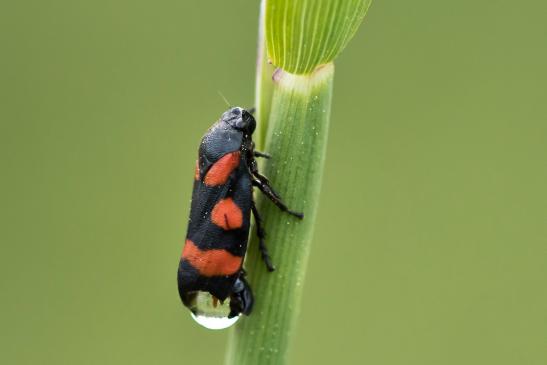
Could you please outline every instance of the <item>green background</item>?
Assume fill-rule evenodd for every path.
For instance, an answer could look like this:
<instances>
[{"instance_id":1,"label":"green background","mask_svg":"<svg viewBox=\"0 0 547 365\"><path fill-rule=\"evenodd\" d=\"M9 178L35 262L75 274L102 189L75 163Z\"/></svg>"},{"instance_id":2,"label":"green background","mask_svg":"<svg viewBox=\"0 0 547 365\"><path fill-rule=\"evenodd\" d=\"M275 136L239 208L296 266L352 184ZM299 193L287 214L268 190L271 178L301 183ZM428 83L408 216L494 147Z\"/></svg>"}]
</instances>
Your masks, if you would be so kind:
<instances>
[{"instance_id":1,"label":"green background","mask_svg":"<svg viewBox=\"0 0 547 365\"><path fill-rule=\"evenodd\" d=\"M377 1L372 5L364 25L337 62L331 133L318 221L306 282L301 318L292 354L293 364L547 364L547 42L546 3L541 1ZM216 91L221 91L233 105L252 106L258 3L244 0L199 2L181 1L4 1L0 7L0 83L1 239L0 364L221 364L228 332L211 332L196 325L178 300L175 275L185 234L195 157L201 135L226 107Z\"/></svg>"}]
</instances>

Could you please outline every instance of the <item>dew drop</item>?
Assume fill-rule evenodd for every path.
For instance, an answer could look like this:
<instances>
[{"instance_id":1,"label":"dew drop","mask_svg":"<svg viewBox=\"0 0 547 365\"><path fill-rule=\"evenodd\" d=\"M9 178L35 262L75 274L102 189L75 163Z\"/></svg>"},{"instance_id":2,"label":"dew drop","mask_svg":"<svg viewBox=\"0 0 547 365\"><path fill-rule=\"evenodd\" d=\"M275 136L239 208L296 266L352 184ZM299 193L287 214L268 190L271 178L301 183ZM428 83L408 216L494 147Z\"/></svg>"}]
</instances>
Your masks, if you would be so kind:
<instances>
[{"instance_id":1,"label":"dew drop","mask_svg":"<svg viewBox=\"0 0 547 365\"><path fill-rule=\"evenodd\" d=\"M216 330L228 328L238 321L240 316L237 316L229 318L230 308L230 300L229 298L222 302L207 292L201 291L197 291L189 306L192 318L199 324L208 329Z\"/></svg>"},{"instance_id":2,"label":"dew drop","mask_svg":"<svg viewBox=\"0 0 547 365\"><path fill-rule=\"evenodd\" d=\"M193 319L199 324L208 329L216 330L223 329L227 328L233 325L239 318L238 316L232 318L224 317L221 318L217 317L210 317L203 315L195 315L191 313Z\"/></svg>"}]
</instances>

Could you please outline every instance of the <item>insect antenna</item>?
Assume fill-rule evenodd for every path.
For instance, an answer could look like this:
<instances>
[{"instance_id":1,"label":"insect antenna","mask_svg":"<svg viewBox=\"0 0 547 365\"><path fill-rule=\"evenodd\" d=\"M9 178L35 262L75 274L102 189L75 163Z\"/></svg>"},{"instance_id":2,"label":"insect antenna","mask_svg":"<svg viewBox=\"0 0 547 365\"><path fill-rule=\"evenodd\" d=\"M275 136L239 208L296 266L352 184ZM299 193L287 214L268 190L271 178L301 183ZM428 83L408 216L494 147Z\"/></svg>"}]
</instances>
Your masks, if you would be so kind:
<instances>
[{"instance_id":1,"label":"insect antenna","mask_svg":"<svg viewBox=\"0 0 547 365\"><path fill-rule=\"evenodd\" d=\"M227 99L222 93L220 90L217 90L217 92L221 97L225 103L226 103L229 108L231 108L231 105Z\"/></svg>"}]
</instances>

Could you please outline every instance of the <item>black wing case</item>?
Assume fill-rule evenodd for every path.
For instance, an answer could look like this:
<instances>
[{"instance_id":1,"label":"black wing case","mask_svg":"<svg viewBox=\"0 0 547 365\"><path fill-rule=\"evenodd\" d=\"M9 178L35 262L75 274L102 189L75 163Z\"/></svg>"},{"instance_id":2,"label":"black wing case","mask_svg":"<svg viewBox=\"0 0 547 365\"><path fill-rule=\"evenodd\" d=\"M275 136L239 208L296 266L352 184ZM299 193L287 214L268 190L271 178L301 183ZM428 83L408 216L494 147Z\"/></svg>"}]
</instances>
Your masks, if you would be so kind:
<instances>
[{"instance_id":1,"label":"black wing case","mask_svg":"<svg viewBox=\"0 0 547 365\"><path fill-rule=\"evenodd\" d=\"M187 293L200 290L209 292L220 300L226 299L230 294L235 281L239 276L243 259L247 246L252 199L252 186L246 160L239 150L220 155L217 151L208 151L202 147L208 144L202 143L194 184L187 239L179 266L178 277L179 291L184 302ZM210 162L211 152L215 152L214 162ZM222 178L223 174L228 176L225 182ZM212 147L218 150L218 145Z\"/></svg>"}]
</instances>

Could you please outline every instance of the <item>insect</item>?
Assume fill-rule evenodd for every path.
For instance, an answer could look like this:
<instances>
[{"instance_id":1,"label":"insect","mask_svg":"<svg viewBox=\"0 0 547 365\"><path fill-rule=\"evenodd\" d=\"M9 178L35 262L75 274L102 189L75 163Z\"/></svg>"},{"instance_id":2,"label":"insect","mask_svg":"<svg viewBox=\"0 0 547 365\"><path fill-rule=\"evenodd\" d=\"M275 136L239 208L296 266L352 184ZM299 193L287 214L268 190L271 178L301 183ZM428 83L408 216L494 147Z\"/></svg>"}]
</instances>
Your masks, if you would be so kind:
<instances>
[{"instance_id":1,"label":"insect","mask_svg":"<svg viewBox=\"0 0 547 365\"><path fill-rule=\"evenodd\" d=\"M256 121L250 112L240 107L233 107L224 113L219 120L207 132L201 141L195 173L190 215L186 239L178 269L178 290L182 301L191 311L195 319L201 324L210 328L224 328L236 321L240 314L250 315L253 304L253 296L242 266L247 247L251 212L254 217L261 255L268 270L273 272L274 268L265 244L265 233L262 227L262 220L253 200L253 187L257 187L263 193L281 210L302 220L304 214L290 210L271 186L267 178L259 173L255 157L270 158L267 154L255 151L252 136L256 126Z\"/></svg>"}]
</instances>

